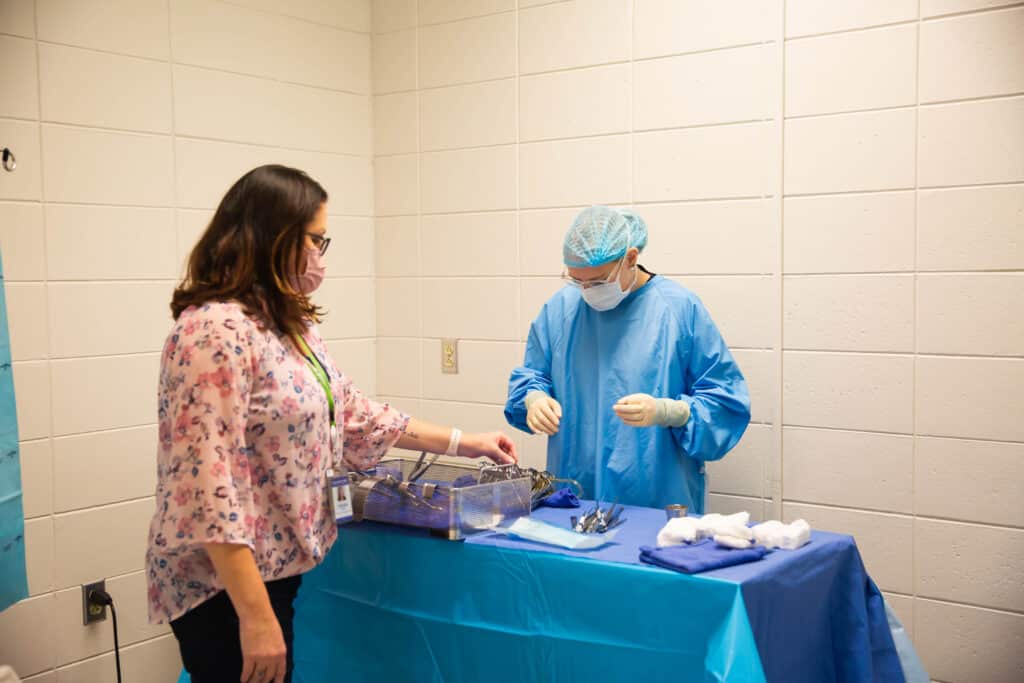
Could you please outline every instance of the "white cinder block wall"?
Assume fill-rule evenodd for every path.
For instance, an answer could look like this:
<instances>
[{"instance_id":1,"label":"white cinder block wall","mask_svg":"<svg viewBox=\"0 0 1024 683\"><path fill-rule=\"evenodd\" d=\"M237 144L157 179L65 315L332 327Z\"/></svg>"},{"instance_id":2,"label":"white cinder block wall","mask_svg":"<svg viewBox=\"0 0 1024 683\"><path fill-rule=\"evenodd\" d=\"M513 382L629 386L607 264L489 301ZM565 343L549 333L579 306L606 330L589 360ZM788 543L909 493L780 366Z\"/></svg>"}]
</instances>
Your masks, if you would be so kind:
<instances>
[{"instance_id":1,"label":"white cinder block wall","mask_svg":"<svg viewBox=\"0 0 1024 683\"><path fill-rule=\"evenodd\" d=\"M82 627L79 583L105 577L119 607L125 681L174 681L180 667L176 645L167 629L147 626L143 562L155 480L155 390L160 348L170 326L169 297L180 267L223 193L245 170L266 162L302 167L323 183L331 196L329 229L336 237L320 302L333 313L323 328L332 351L360 385L374 392L376 335L373 272L370 0L317 1L105 0L0 0L0 144L16 150L20 166L14 174L0 173L0 229L21 438L29 582L32 597L0 615L0 663L12 664L26 680L42 683L113 681L111 623Z\"/></svg>"},{"instance_id":2,"label":"white cinder block wall","mask_svg":"<svg viewBox=\"0 0 1024 683\"><path fill-rule=\"evenodd\" d=\"M1023 676L1024 596L1016 581L1024 562L1023 329L1019 321L1024 257L1024 7L996 0L769 0L689 2L679 0L406 0L374 0L371 75L371 1L301 2L175 0L0 0L0 142L19 151L19 173L0 176L0 224L20 412L31 598L0 616L0 657L37 681L103 680L111 668L109 627L81 628L77 583L106 575L121 607L128 680L170 680L178 659L167 631L145 626L143 539L152 504L153 387L159 346L168 327L166 301L183 259L228 184L250 166L275 161L306 168L332 193L333 259L322 302L337 313L324 326L334 352L360 385L425 418L473 429L505 428L500 412L508 370L520 360L530 320L558 283L560 236L576 210L594 201L638 208L651 226L648 266L693 288L709 305L751 382L755 420L741 446L712 471L712 508L793 517L856 535L869 569L911 630L933 678L943 681L1012 681ZM440 375L438 337L461 337L460 375ZM529 462L543 462L542 440L516 437Z\"/></svg>"},{"instance_id":3,"label":"white cinder block wall","mask_svg":"<svg viewBox=\"0 0 1024 683\"><path fill-rule=\"evenodd\" d=\"M712 469L712 510L748 509L756 516L806 517L815 526L855 534L869 570L907 625L934 679L951 682L1024 680L1024 502L1024 315L1024 5L996 0L565 0L374 0L373 51L379 393L420 416L473 429L506 428L501 413L508 370L520 361L529 323L559 283L561 237L577 209L596 202L635 207L649 222L650 248L643 263L695 290L707 303L747 375L753 396L753 422L740 447ZM459 375L440 374L440 337L461 338ZM543 463L543 440L518 435L530 463Z\"/></svg>"}]
</instances>

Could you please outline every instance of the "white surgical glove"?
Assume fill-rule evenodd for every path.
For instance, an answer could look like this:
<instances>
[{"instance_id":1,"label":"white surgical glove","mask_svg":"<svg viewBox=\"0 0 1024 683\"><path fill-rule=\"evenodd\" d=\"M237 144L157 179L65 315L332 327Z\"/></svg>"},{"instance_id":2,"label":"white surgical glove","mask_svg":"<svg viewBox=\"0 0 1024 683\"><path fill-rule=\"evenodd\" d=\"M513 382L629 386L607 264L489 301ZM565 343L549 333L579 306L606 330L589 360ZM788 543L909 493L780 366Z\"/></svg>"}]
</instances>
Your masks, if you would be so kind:
<instances>
[{"instance_id":1,"label":"white surgical glove","mask_svg":"<svg viewBox=\"0 0 1024 683\"><path fill-rule=\"evenodd\" d=\"M669 427L683 427L690 418L690 408L687 401L664 398L655 398L647 394L638 393L622 397L613 407L614 412L625 424L635 427L660 426Z\"/></svg>"},{"instance_id":2,"label":"white surgical glove","mask_svg":"<svg viewBox=\"0 0 1024 683\"><path fill-rule=\"evenodd\" d=\"M524 400L527 411L527 424L534 433L540 433L551 435L558 433L562 412L562 408L556 400L541 391L533 391L528 394Z\"/></svg>"}]
</instances>

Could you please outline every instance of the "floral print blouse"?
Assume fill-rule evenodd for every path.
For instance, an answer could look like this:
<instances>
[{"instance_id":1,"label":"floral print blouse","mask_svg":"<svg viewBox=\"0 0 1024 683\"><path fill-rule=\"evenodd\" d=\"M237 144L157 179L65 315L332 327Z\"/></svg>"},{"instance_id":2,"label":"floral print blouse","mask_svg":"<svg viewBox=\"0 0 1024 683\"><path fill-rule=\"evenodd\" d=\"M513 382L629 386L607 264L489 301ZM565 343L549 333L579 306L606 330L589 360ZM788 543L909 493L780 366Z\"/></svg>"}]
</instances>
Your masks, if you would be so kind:
<instances>
[{"instance_id":1,"label":"floral print blouse","mask_svg":"<svg viewBox=\"0 0 1024 683\"><path fill-rule=\"evenodd\" d=\"M147 561L149 615L153 624L174 620L224 589L202 544L209 543L245 544L252 549L259 571L266 582L306 572L321 562L338 535L325 490L325 473L331 463L329 407L323 388L290 338L265 329L236 303L211 303L182 311L163 348L158 393L159 446L156 509L150 528ZM329 372L346 466L363 470L375 464L405 431L410 417L366 398L333 363L315 327L310 327L304 339Z\"/></svg>"}]
</instances>

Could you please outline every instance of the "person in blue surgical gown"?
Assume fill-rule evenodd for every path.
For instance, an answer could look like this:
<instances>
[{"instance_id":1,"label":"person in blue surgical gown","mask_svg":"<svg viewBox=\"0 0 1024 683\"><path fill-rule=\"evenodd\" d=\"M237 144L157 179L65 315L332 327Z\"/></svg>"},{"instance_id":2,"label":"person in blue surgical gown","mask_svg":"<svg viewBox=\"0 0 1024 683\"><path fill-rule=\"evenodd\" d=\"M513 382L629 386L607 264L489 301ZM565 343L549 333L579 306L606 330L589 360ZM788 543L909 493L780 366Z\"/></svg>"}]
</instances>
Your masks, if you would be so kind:
<instances>
[{"instance_id":1,"label":"person in blue surgical gown","mask_svg":"<svg viewBox=\"0 0 1024 683\"><path fill-rule=\"evenodd\" d=\"M523 365L512 370L505 415L510 424L523 431L548 434L547 469L558 476L575 479L583 485L585 495L602 501L656 507L685 504L694 512L703 514L707 489L705 462L721 459L737 444L749 423L750 405L746 381L711 317L697 296L677 283L650 272L637 262L648 241L646 223L635 213L597 206L581 211L566 234L563 249L566 285L546 302L531 327Z\"/></svg>"}]
</instances>

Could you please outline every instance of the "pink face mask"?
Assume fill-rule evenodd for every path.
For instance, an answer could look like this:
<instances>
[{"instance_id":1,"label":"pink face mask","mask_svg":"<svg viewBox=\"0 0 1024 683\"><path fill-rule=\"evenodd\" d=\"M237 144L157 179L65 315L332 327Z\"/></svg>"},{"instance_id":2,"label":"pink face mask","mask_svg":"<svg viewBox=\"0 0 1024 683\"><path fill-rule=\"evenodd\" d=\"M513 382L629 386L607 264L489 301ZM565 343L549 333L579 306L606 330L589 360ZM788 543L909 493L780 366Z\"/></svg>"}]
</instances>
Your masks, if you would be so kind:
<instances>
[{"instance_id":1,"label":"pink face mask","mask_svg":"<svg viewBox=\"0 0 1024 683\"><path fill-rule=\"evenodd\" d=\"M303 249L304 255L304 272L298 276L298 284L297 289L303 294L308 295L315 291L321 284L324 278L326 269L319 250L315 248L309 248L307 247Z\"/></svg>"}]
</instances>

